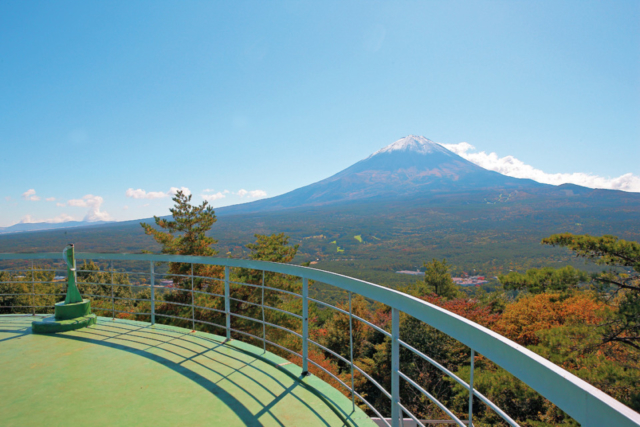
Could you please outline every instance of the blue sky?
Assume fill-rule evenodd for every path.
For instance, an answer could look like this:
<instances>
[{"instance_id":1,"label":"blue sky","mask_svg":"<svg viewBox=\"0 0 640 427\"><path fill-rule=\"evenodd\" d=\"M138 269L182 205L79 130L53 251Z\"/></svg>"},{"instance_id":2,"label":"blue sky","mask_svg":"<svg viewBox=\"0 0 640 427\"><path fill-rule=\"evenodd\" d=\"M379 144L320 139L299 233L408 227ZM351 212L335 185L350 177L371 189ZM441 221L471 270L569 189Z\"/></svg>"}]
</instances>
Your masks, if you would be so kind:
<instances>
[{"instance_id":1,"label":"blue sky","mask_svg":"<svg viewBox=\"0 0 640 427\"><path fill-rule=\"evenodd\" d=\"M78 219L131 219L168 214L171 188L188 188L198 203L207 195L215 207L280 194L334 174L405 135L414 134L448 145L475 161L500 170L515 159L525 166L546 175L590 177L606 184L626 175L627 190L639 191L640 162L640 2L539 1L389 2L228 2L164 1L106 2L0 2L0 227L26 221Z\"/></svg>"}]
</instances>

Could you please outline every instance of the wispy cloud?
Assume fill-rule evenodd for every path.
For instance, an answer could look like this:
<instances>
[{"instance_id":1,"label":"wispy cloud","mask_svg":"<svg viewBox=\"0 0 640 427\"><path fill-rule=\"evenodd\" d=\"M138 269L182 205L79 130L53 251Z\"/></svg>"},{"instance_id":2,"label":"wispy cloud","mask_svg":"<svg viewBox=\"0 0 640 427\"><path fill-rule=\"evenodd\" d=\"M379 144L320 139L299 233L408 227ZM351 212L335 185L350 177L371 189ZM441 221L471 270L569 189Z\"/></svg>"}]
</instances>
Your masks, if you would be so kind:
<instances>
[{"instance_id":1,"label":"wispy cloud","mask_svg":"<svg viewBox=\"0 0 640 427\"><path fill-rule=\"evenodd\" d=\"M51 197L44 199L49 202L52 202L56 200L54 197Z\"/></svg>"},{"instance_id":2,"label":"wispy cloud","mask_svg":"<svg viewBox=\"0 0 640 427\"><path fill-rule=\"evenodd\" d=\"M89 210L85 216L83 221L106 221L111 219L111 216L106 212L100 210L102 204L105 200L100 196L96 196L89 194L79 199L72 199L67 202L67 206L82 207L88 207Z\"/></svg>"},{"instance_id":3,"label":"wispy cloud","mask_svg":"<svg viewBox=\"0 0 640 427\"><path fill-rule=\"evenodd\" d=\"M259 198L266 197L267 193L263 190L250 190L240 189L236 194L241 197L255 198Z\"/></svg>"},{"instance_id":4,"label":"wispy cloud","mask_svg":"<svg viewBox=\"0 0 640 427\"><path fill-rule=\"evenodd\" d=\"M39 201L40 199L40 197L36 195L36 193L35 189L30 189L28 190L22 194L22 198L26 200L35 201Z\"/></svg>"},{"instance_id":5,"label":"wispy cloud","mask_svg":"<svg viewBox=\"0 0 640 427\"><path fill-rule=\"evenodd\" d=\"M520 178L527 178L543 183L555 185L570 183L591 188L612 189L633 192L640 192L640 177L629 173L613 178L584 173L562 173L550 174L525 163L512 156L499 157L495 152L489 153L483 152L471 152L476 150L474 146L466 142L455 144L441 144L442 146L468 160L486 169L495 171L505 175Z\"/></svg>"},{"instance_id":6,"label":"wispy cloud","mask_svg":"<svg viewBox=\"0 0 640 427\"><path fill-rule=\"evenodd\" d=\"M53 218L42 220L38 220L34 218L34 217L30 215L26 215L21 219L20 223L38 223L42 222L49 223L60 223L70 221L74 221L75 218L67 214L63 213Z\"/></svg>"},{"instance_id":7,"label":"wispy cloud","mask_svg":"<svg viewBox=\"0 0 640 427\"><path fill-rule=\"evenodd\" d=\"M164 192L147 192L142 189L135 189L129 188L126 192L126 196L136 199L151 199L164 198L169 197L169 194Z\"/></svg>"},{"instance_id":8,"label":"wispy cloud","mask_svg":"<svg viewBox=\"0 0 640 427\"><path fill-rule=\"evenodd\" d=\"M218 193L210 194L202 194L201 197L205 200L210 202L227 197L221 192L216 192Z\"/></svg>"},{"instance_id":9,"label":"wispy cloud","mask_svg":"<svg viewBox=\"0 0 640 427\"><path fill-rule=\"evenodd\" d=\"M138 199L153 199L166 198L175 195L180 190L187 196L191 194L191 191L186 187L171 187L169 191L165 192L157 191L148 192L142 189L136 189L130 188L125 192L126 196L131 198Z\"/></svg>"},{"instance_id":10,"label":"wispy cloud","mask_svg":"<svg viewBox=\"0 0 640 427\"><path fill-rule=\"evenodd\" d=\"M184 195L188 196L192 194L189 188L185 187L171 187L169 191L169 194L172 195L176 195L178 191L182 191Z\"/></svg>"}]
</instances>

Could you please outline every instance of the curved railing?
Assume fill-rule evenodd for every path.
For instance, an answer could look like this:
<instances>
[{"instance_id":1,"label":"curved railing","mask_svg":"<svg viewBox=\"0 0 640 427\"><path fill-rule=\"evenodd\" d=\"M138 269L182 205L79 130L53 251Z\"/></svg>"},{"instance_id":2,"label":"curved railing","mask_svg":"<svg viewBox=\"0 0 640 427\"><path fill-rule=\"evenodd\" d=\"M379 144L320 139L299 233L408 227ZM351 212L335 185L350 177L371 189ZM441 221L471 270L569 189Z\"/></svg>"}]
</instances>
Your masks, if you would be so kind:
<instances>
[{"instance_id":1,"label":"curved railing","mask_svg":"<svg viewBox=\"0 0 640 427\"><path fill-rule=\"evenodd\" d=\"M459 426L472 425L473 399L469 397L469 420L461 420L418 383L402 372L400 364L400 348L405 348L442 371L494 411L510 426L519 426L516 422L473 387L474 353L480 353L528 385L584 426L640 426L640 415L626 406L589 384L529 350L486 328L432 304L395 290L346 276L301 266L249 260L173 255L76 253L76 259L118 262L143 261L148 263L150 298L142 300L150 303L150 313L133 313L149 316L152 324L156 323L156 316L173 317L189 322L206 324L224 329L229 340L232 332L242 334L269 344L300 357L303 373L308 373L309 363L324 371L349 391L355 404L356 398L382 419L381 408L376 408L354 389L353 376L356 371L374 384L390 401L390 422L384 422L392 427L399 427L405 414L421 425L420 420L404 406L400 398L400 379L404 380L440 408ZM191 292L191 304L175 304L191 307L193 313L198 309L214 310L224 315L227 324L219 325L193 318L177 317L158 313L155 309L156 300L155 262L191 264L191 274L181 276L186 279L213 279L193 275L193 265L198 264L224 267L224 279L214 279L224 282L224 295L209 293L200 290L179 288L179 292ZM408 314L450 336L470 348L470 385L439 363L400 338L400 312ZM391 339L391 390L387 390L353 362L353 344L351 329L353 320L362 322ZM349 316L350 338L350 358L345 357L309 338L309 302L319 304ZM240 268L287 275L302 279L301 293L265 286L264 280L260 285L230 281L230 268ZM390 332L354 314L350 307L353 293L391 307L391 328ZM252 303L262 309L262 319L251 318L231 311L231 301L248 302L236 299L231 294L231 286L249 286L262 289L262 303ZM310 280L325 283L348 292L349 310L343 309L311 297L308 293ZM323 367L309 358L309 343L339 359L351 368L351 386ZM301 315L264 304L264 289L275 292L284 292L301 301L302 306ZM266 325L284 330L302 339L302 352L298 353L268 340L264 329ZM265 310L278 310L302 321L301 333L266 321ZM232 318L240 318L263 324L263 336L232 328ZM61 259L60 254L54 253L36 254L0 254L0 260L26 260ZM196 305L194 295L201 294L224 299L224 311ZM130 286L111 282L110 286L114 317L116 312L113 286ZM30 282L34 296L37 282L32 274ZM33 304L13 308L41 309ZM64 296L64 292L46 295Z\"/></svg>"}]
</instances>

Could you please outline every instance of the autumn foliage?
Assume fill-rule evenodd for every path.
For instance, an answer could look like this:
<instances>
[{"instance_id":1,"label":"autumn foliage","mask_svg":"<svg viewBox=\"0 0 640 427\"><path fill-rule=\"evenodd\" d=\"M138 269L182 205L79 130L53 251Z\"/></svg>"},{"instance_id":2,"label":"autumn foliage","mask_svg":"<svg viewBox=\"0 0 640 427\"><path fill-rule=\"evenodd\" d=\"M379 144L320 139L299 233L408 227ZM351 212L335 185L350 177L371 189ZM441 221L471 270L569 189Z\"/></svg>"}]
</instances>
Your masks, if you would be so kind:
<instances>
[{"instance_id":1,"label":"autumn foliage","mask_svg":"<svg viewBox=\"0 0 640 427\"><path fill-rule=\"evenodd\" d=\"M606 311L605 304L596 300L593 295L586 293L580 293L564 299L560 294L545 294L529 295L525 296L513 303L508 305L493 327L495 331L524 346L533 345L539 343L538 331L545 330L569 324L578 324L595 325L602 321Z\"/></svg>"}]
</instances>

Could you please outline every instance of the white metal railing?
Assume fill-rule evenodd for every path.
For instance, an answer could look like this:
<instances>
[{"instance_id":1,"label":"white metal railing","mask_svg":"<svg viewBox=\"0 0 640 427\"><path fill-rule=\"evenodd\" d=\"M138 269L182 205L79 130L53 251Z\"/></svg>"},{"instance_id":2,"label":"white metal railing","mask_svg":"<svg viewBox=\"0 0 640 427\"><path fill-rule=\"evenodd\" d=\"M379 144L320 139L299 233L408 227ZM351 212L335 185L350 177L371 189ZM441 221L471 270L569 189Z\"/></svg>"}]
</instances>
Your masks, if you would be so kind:
<instances>
[{"instance_id":1,"label":"white metal railing","mask_svg":"<svg viewBox=\"0 0 640 427\"><path fill-rule=\"evenodd\" d=\"M640 415L598 389L527 349L484 327L427 302L395 290L341 275L306 267L260 261L175 255L76 253L76 259L111 261L111 283L84 283L79 280L78 285L111 285L111 295L90 295L95 298L111 299L111 310L99 308L116 316L116 299L149 302L150 313L130 313L149 316L150 324L156 324L156 316L191 322L193 329L197 323L223 329L228 340L233 332L261 341L265 350L268 344L301 358L302 372L307 375L310 363L328 374L350 393L354 407L357 399L367 406L377 417L376 422L398 427L406 415L418 425L423 425L424 420L419 419L403 405L400 399L400 380L404 380L437 406L450 417L452 422L460 426L473 425L473 395L498 414L507 424L516 427L517 423L491 401L473 388L474 353L480 353L531 387L568 414L584 427L609 425L622 426L640 426ZM470 385L442 365L400 338L400 312L407 313L457 340L470 348ZM418 383L402 372L400 364L400 348L405 348L434 366L469 391L468 420L461 420ZM387 390L366 372L355 364L353 358L353 320L362 322L391 339L391 390ZM158 313L156 309L156 276L162 274L155 271L155 262L168 263L186 263L191 265L191 275L167 274L191 280L191 288L175 288L180 292L190 292L192 303L162 302L191 308L191 318ZM309 338L309 301L349 315L349 359ZM146 299L115 297L114 286L145 286L113 283L113 262L133 262L148 262L150 298ZM357 294L391 307L391 328L390 332L354 314L352 308L352 294ZM30 269L4 270L0 272L31 272L31 280L27 282L10 280L0 282L8 284L18 283L31 285L32 304L21 306L11 305L12 309L30 309L35 315L35 311L49 306L35 306L35 285L47 281L35 281L35 272L52 271L57 270L35 270L34 260L56 260L62 258L56 253L34 254L0 254L0 260L31 260ZM349 311L308 296L309 280L328 284L348 292ZM390 418L385 418L380 411L388 412L374 406L354 389L354 371L362 375L391 400ZM350 368L351 385L309 358L309 343L339 359ZM300 314L265 305L265 290L282 293L300 299L302 307ZM299 278L302 282L301 293L265 286L265 272L278 273ZM302 351L299 353L267 339L266 326L280 329L302 339ZM265 309L278 311L302 321L301 333L267 321L265 317ZM262 271L261 285L230 281L230 268L240 268ZM261 290L260 304L235 298L231 294L231 284L235 286L249 286ZM194 279L217 280L224 282L224 295L194 289ZM194 275L194 264L224 267L224 280ZM253 304L260 308L261 318L248 317L231 311L231 301ZM233 317L262 324L262 336L232 328ZM196 310L209 310L224 314L225 326L195 318ZM224 310L196 305L196 294L224 299ZM24 294L4 293L0 297ZM64 292L46 295L65 296ZM132 275L144 274L137 272L128 272Z\"/></svg>"}]
</instances>

